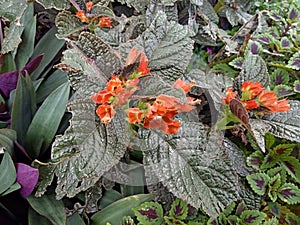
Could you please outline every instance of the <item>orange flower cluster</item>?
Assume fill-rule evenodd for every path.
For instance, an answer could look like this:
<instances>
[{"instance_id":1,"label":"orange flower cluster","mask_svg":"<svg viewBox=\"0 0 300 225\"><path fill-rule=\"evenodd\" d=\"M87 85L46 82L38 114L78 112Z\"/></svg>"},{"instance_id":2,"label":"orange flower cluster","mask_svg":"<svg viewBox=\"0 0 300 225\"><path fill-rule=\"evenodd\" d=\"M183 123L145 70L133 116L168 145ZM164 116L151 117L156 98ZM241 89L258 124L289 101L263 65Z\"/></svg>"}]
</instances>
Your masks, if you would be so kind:
<instances>
[{"instance_id":1,"label":"orange flower cluster","mask_svg":"<svg viewBox=\"0 0 300 225\"><path fill-rule=\"evenodd\" d=\"M165 95L160 95L154 100L138 104L142 107L138 108L130 108L125 111L128 117L127 121L132 124L139 124L143 125L146 129L158 129L162 131L167 134L173 134L178 133L181 123L181 122L174 120L175 115L181 112L188 112L195 108L193 105L200 103L200 100L194 100L194 98L188 98L188 103L180 103L176 97L169 96ZM173 87L177 88L181 88L186 94L190 89L195 83L187 84L183 80L178 80L174 83Z\"/></svg>"},{"instance_id":2,"label":"orange flower cluster","mask_svg":"<svg viewBox=\"0 0 300 225\"><path fill-rule=\"evenodd\" d=\"M288 103L288 100L284 99L279 101L274 91L266 91L259 81L254 83L250 81L247 81L242 84L241 89L242 95L240 100L244 104L246 109L249 110L256 109L260 107L266 108L268 113L283 112L287 111L291 108L290 107ZM227 88L226 92L226 96L223 100L224 104L229 104L232 99L237 97L238 93L231 88Z\"/></svg>"},{"instance_id":3,"label":"orange flower cluster","mask_svg":"<svg viewBox=\"0 0 300 225\"><path fill-rule=\"evenodd\" d=\"M84 11L85 10L79 10L76 12L76 16L82 21L80 22L86 23L90 23L91 21L95 24L101 28L110 28L111 26L111 19L108 17L102 16L98 18L88 17ZM89 12L90 12L93 6L93 2L90 1L86 3L86 11Z\"/></svg>"},{"instance_id":4,"label":"orange flower cluster","mask_svg":"<svg viewBox=\"0 0 300 225\"><path fill-rule=\"evenodd\" d=\"M120 79L120 76L113 75L108 83L107 82L106 88L91 96L91 98L95 103L99 105L96 111L97 114L100 118L102 123L107 123L111 121L116 112L115 109L121 108L128 100L135 91L139 89L138 85L139 81L138 78L147 74L150 70L148 67L148 61L146 56L144 53L140 52L134 48L129 52L128 58L133 56L137 58L141 54L141 58L139 66L137 70L132 73L139 75L132 78L126 79ZM136 72L140 70L142 72Z\"/></svg>"}]
</instances>

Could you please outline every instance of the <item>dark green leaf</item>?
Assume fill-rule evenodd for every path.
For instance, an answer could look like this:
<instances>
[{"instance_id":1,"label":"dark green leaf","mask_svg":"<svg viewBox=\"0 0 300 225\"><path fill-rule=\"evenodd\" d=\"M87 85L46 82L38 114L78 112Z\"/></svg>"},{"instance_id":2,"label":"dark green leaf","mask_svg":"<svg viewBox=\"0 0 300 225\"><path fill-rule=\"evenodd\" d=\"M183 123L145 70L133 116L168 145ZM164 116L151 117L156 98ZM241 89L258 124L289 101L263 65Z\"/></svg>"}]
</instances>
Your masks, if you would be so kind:
<instances>
[{"instance_id":1,"label":"dark green leaf","mask_svg":"<svg viewBox=\"0 0 300 225\"><path fill-rule=\"evenodd\" d=\"M293 177L299 184L300 182L300 164L299 160L292 156L285 158L283 162L281 163L289 175Z\"/></svg>"},{"instance_id":2,"label":"dark green leaf","mask_svg":"<svg viewBox=\"0 0 300 225\"><path fill-rule=\"evenodd\" d=\"M289 183L285 183L279 188L278 192L278 196L280 199L288 204L295 204L300 203L300 190L295 184Z\"/></svg>"},{"instance_id":3,"label":"dark green leaf","mask_svg":"<svg viewBox=\"0 0 300 225\"><path fill-rule=\"evenodd\" d=\"M282 217L281 216L281 205L277 202L269 202L268 204L270 212L275 216L278 218Z\"/></svg>"},{"instance_id":4,"label":"dark green leaf","mask_svg":"<svg viewBox=\"0 0 300 225\"><path fill-rule=\"evenodd\" d=\"M39 41L37 45L35 47L32 57L33 58L39 55L44 54L44 56L38 68L31 74L32 78L32 79L36 80L41 77L42 73L44 70L50 63L61 49L64 46L65 42L61 40L58 40L55 35L57 33L57 29L54 25Z\"/></svg>"},{"instance_id":5,"label":"dark green leaf","mask_svg":"<svg viewBox=\"0 0 300 225\"><path fill-rule=\"evenodd\" d=\"M67 218L67 223L65 224L70 225L85 225L84 221L83 220L78 213L74 213L73 215Z\"/></svg>"},{"instance_id":6,"label":"dark green leaf","mask_svg":"<svg viewBox=\"0 0 300 225\"><path fill-rule=\"evenodd\" d=\"M264 195L266 191L266 188L270 179L270 178L267 174L261 173L253 173L255 174L251 174L246 177L253 191L259 195Z\"/></svg>"},{"instance_id":7,"label":"dark green leaf","mask_svg":"<svg viewBox=\"0 0 300 225\"><path fill-rule=\"evenodd\" d=\"M108 189L110 190L106 190L103 195L101 199L100 200L98 205L100 209L102 209L106 207L110 204L122 198L122 195L120 193L113 189Z\"/></svg>"},{"instance_id":8,"label":"dark green leaf","mask_svg":"<svg viewBox=\"0 0 300 225\"><path fill-rule=\"evenodd\" d=\"M31 195L32 196L27 197L27 199L30 205L36 212L50 220L53 225L66 225L66 217L64 205L62 201L63 200L58 200L54 197L56 196L52 194L50 195L44 195L41 197L37 198Z\"/></svg>"},{"instance_id":9,"label":"dark green leaf","mask_svg":"<svg viewBox=\"0 0 300 225\"><path fill-rule=\"evenodd\" d=\"M54 224L49 221L51 220L49 220L45 217L39 214L30 207L29 206L28 215L28 225L35 225L39 224L48 225L52 225Z\"/></svg>"},{"instance_id":10,"label":"dark green leaf","mask_svg":"<svg viewBox=\"0 0 300 225\"><path fill-rule=\"evenodd\" d=\"M14 164L9 153L7 152L5 152L0 165L0 172L1 170L0 177L0 195L2 195L12 186L13 186L16 181L16 172Z\"/></svg>"},{"instance_id":11,"label":"dark green leaf","mask_svg":"<svg viewBox=\"0 0 300 225\"><path fill-rule=\"evenodd\" d=\"M16 132L16 131L11 129L7 129L3 128L4 129L0 129L0 150L4 150L9 152L10 154L14 154L13 149L14 151L14 142L15 142L17 137ZM2 148L4 149L1 149Z\"/></svg>"},{"instance_id":12,"label":"dark green leaf","mask_svg":"<svg viewBox=\"0 0 300 225\"><path fill-rule=\"evenodd\" d=\"M26 134L25 143L26 149L32 157L37 157L45 152L52 142L61 120L65 112L70 90L69 84L67 83L60 86L47 97L39 109L36 113L30 125Z\"/></svg>"},{"instance_id":13,"label":"dark green leaf","mask_svg":"<svg viewBox=\"0 0 300 225\"><path fill-rule=\"evenodd\" d=\"M36 111L36 95L35 93L33 84L31 80L30 76L26 75L25 78L23 76L19 76L17 87L16 89L15 96L12 109L12 127L17 133L17 138L18 142L22 145L24 145L25 141L25 137L32 120L33 117Z\"/></svg>"}]
</instances>

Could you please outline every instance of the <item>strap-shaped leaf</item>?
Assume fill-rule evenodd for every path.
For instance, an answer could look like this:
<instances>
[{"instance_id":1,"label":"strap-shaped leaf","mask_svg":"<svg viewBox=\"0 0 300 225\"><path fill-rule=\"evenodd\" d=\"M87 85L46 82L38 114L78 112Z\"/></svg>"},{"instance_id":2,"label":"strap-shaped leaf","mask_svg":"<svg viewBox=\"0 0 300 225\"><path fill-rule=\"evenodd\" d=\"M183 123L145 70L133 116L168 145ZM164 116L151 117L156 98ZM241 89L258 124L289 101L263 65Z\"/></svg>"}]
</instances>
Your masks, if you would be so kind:
<instances>
[{"instance_id":1,"label":"strap-shaped leaf","mask_svg":"<svg viewBox=\"0 0 300 225\"><path fill-rule=\"evenodd\" d=\"M284 112L280 113L276 113L269 115L264 116L262 121L270 125L271 127L269 131L271 133L276 136L280 138L285 138L292 141L300 142L300 135L299 137L300 129L300 102L295 100L293 101L289 101L291 108L289 111Z\"/></svg>"},{"instance_id":2,"label":"strap-shaped leaf","mask_svg":"<svg viewBox=\"0 0 300 225\"><path fill-rule=\"evenodd\" d=\"M265 62L259 55L255 55L249 52L246 57L242 66L242 70L238 77L235 78L235 86L236 90L239 90L242 84L246 81L259 82L265 87L267 87L269 83L269 75L266 63Z\"/></svg>"},{"instance_id":3,"label":"strap-shaped leaf","mask_svg":"<svg viewBox=\"0 0 300 225\"><path fill-rule=\"evenodd\" d=\"M73 115L70 126L63 136L58 136L53 145L51 159L56 162L54 172L58 179L56 188L57 198L61 198L66 195L72 197L81 191L85 190L94 185L101 176L113 166L118 163L120 159L123 155L128 145L129 140L127 127L125 117L121 112L117 112L111 123L104 125L98 122L95 113L95 106L91 99L80 99L72 102L69 106L69 110ZM43 183L39 193L43 192ZM44 182L49 182L46 178ZM51 179L49 175L47 179Z\"/></svg>"},{"instance_id":4,"label":"strap-shaped leaf","mask_svg":"<svg viewBox=\"0 0 300 225\"><path fill-rule=\"evenodd\" d=\"M228 205L238 197L237 188L237 178L234 174L233 169L229 162L223 155L224 151L216 133L208 138L204 126L198 123L183 123L178 134L171 136L163 134L154 130L150 131L147 130L140 133L141 137L146 139L141 143L141 149L143 149L145 170L149 178L146 182L161 182L176 196L184 199L190 204L197 208L201 207L209 216L216 216Z\"/></svg>"},{"instance_id":5,"label":"strap-shaped leaf","mask_svg":"<svg viewBox=\"0 0 300 225\"><path fill-rule=\"evenodd\" d=\"M173 21L169 22L165 13L159 11L156 17L149 27L141 36L134 40L120 46L120 51L123 59L126 59L128 52L133 46L142 51L146 54L149 61L149 66L148 66L153 74L158 75L166 82L172 83L184 74L192 55L193 42L190 36L188 28Z\"/></svg>"}]
</instances>

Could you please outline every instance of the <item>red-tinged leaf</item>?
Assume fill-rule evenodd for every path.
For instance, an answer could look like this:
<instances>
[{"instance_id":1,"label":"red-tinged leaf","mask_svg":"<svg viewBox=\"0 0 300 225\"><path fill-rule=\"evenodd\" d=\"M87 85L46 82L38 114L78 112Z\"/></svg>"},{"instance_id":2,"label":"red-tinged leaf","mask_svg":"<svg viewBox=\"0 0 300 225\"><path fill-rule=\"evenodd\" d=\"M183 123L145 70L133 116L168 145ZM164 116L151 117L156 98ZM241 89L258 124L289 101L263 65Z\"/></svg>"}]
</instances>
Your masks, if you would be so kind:
<instances>
[{"instance_id":1,"label":"red-tinged leaf","mask_svg":"<svg viewBox=\"0 0 300 225\"><path fill-rule=\"evenodd\" d=\"M274 167L277 163L278 161L271 152L270 154L269 152L268 156L267 154L263 160L262 164L261 165L261 169L263 170Z\"/></svg>"},{"instance_id":2,"label":"red-tinged leaf","mask_svg":"<svg viewBox=\"0 0 300 225\"><path fill-rule=\"evenodd\" d=\"M280 42L281 49L282 47L283 49L286 48L291 48L293 45L291 41L286 37L283 37Z\"/></svg>"},{"instance_id":3,"label":"red-tinged leaf","mask_svg":"<svg viewBox=\"0 0 300 225\"><path fill-rule=\"evenodd\" d=\"M259 224L264 220L267 215L264 213L257 210L245 210L241 215L241 217L240 217L244 224L251 225L255 225Z\"/></svg>"},{"instance_id":4,"label":"red-tinged leaf","mask_svg":"<svg viewBox=\"0 0 300 225\"><path fill-rule=\"evenodd\" d=\"M39 173L38 169L32 167L22 163L17 163L17 181L21 186L20 193L23 198L25 198L29 196L32 192L36 185L38 181Z\"/></svg>"},{"instance_id":5,"label":"red-tinged leaf","mask_svg":"<svg viewBox=\"0 0 300 225\"><path fill-rule=\"evenodd\" d=\"M25 66L22 70L21 72L24 76L27 70L28 74L31 74L40 64L43 58L43 55L39 55L33 59L25 65Z\"/></svg>"},{"instance_id":6,"label":"red-tinged leaf","mask_svg":"<svg viewBox=\"0 0 300 225\"><path fill-rule=\"evenodd\" d=\"M266 190L266 188L270 179L270 178L267 174L261 173L256 173L248 175L247 176L246 178L251 187L254 192L261 196L265 194Z\"/></svg>"},{"instance_id":7,"label":"red-tinged leaf","mask_svg":"<svg viewBox=\"0 0 300 225\"><path fill-rule=\"evenodd\" d=\"M295 204L300 203L300 190L295 184L289 183L285 183L285 184L281 186L281 187L278 191L278 196L280 199L288 204Z\"/></svg>"},{"instance_id":8,"label":"red-tinged leaf","mask_svg":"<svg viewBox=\"0 0 300 225\"><path fill-rule=\"evenodd\" d=\"M298 225L300 224L300 220L299 216L298 216L293 213L287 213L285 217L285 221L286 221L288 225Z\"/></svg>"},{"instance_id":9,"label":"red-tinged leaf","mask_svg":"<svg viewBox=\"0 0 300 225\"><path fill-rule=\"evenodd\" d=\"M243 64L243 60L244 61L242 57L237 57L239 58L236 58L229 63L229 65L237 69L242 69Z\"/></svg>"},{"instance_id":10,"label":"red-tinged leaf","mask_svg":"<svg viewBox=\"0 0 300 225\"><path fill-rule=\"evenodd\" d=\"M247 206L244 201L243 201L239 203L236 209L236 211L235 215L240 216L244 210L245 211L247 208Z\"/></svg>"},{"instance_id":11,"label":"red-tinged leaf","mask_svg":"<svg viewBox=\"0 0 300 225\"><path fill-rule=\"evenodd\" d=\"M250 50L253 55L258 55L259 54L260 46L258 43L253 41L250 45Z\"/></svg>"},{"instance_id":12,"label":"red-tinged leaf","mask_svg":"<svg viewBox=\"0 0 300 225\"><path fill-rule=\"evenodd\" d=\"M17 71L12 71L14 72L9 72L2 74L0 74L0 93L1 93L3 97L8 98L11 91L15 89L16 89L18 78L19 72Z\"/></svg>"},{"instance_id":13,"label":"red-tinged leaf","mask_svg":"<svg viewBox=\"0 0 300 225\"><path fill-rule=\"evenodd\" d=\"M275 86L283 84L287 84L289 81L289 73L288 71L284 69L279 68L275 70L271 75L270 80L271 84Z\"/></svg>"},{"instance_id":14,"label":"red-tinged leaf","mask_svg":"<svg viewBox=\"0 0 300 225\"><path fill-rule=\"evenodd\" d=\"M249 120L249 116L247 111L245 107L242 102L236 99L232 99L230 102L230 108L231 112L241 120L246 127L246 128L251 129L250 127Z\"/></svg>"},{"instance_id":15,"label":"red-tinged leaf","mask_svg":"<svg viewBox=\"0 0 300 225\"><path fill-rule=\"evenodd\" d=\"M272 37L270 35L266 34L267 35L261 35L257 40L265 44L270 44L272 41Z\"/></svg>"}]
</instances>

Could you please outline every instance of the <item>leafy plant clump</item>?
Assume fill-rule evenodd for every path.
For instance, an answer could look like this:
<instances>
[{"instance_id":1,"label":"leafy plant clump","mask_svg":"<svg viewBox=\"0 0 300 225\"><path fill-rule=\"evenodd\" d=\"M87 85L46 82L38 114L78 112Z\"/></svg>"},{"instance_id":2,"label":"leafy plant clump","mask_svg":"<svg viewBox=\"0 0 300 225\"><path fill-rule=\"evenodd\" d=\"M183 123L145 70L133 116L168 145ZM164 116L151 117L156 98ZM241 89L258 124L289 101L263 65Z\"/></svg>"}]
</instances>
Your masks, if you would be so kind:
<instances>
[{"instance_id":1,"label":"leafy plant clump","mask_svg":"<svg viewBox=\"0 0 300 225\"><path fill-rule=\"evenodd\" d=\"M33 225L41 220L45 224L206 224L296 224L300 222L299 213L300 198L299 145L300 140L299 61L300 14L298 5L287 1L259 5L253 1L166 0L158 1L128 1L39 0L32 2L18 0L18 4L8 3L0 3L0 22L5 27L1 37L0 94L0 150L3 156L0 166L9 176L0 175L0 196L4 201L0 205L11 222ZM10 198L22 199L26 212L24 218L18 219L9 203Z\"/></svg>"}]
</instances>

